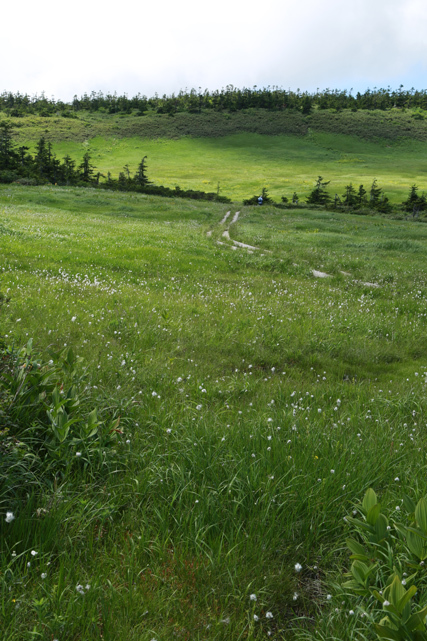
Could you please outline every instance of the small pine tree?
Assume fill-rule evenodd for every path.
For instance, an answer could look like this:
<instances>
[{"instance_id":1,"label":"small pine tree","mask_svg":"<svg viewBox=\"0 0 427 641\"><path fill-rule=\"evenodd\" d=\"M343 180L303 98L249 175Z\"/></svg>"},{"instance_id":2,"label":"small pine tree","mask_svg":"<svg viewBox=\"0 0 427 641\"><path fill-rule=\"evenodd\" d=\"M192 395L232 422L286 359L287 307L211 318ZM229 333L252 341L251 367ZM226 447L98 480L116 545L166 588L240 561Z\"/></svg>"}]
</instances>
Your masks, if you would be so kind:
<instances>
[{"instance_id":1,"label":"small pine tree","mask_svg":"<svg viewBox=\"0 0 427 641\"><path fill-rule=\"evenodd\" d=\"M377 187L377 181L378 180L374 179L370 191L370 197L369 201L370 207L377 210L383 213L389 213L392 209L391 205L387 196L384 195L382 188Z\"/></svg>"},{"instance_id":2,"label":"small pine tree","mask_svg":"<svg viewBox=\"0 0 427 641\"><path fill-rule=\"evenodd\" d=\"M357 194L357 205L360 207L366 203L366 193L367 193L362 184L359 187Z\"/></svg>"},{"instance_id":3,"label":"small pine tree","mask_svg":"<svg viewBox=\"0 0 427 641\"><path fill-rule=\"evenodd\" d=\"M423 193L420 197L418 194L418 187L414 184L411 188L407 199L402 204L405 211L412 213L422 211L426 209L426 198Z\"/></svg>"},{"instance_id":4,"label":"small pine tree","mask_svg":"<svg viewBox=\"0 0 427 641\"><path fill-rule=\"evenodd\" d=\"M322 176L318 176L315 187L307 199L307 204L311 204L326 205L330 202L331 198L326 190L326 186L328 185L330 181L324 182Z\"/></svg>"},{"instance_id":5,"label":"small pine tree","mask_svg":"<svg viewBox=\"0 0 427 641\"><path fill-rule=\"evenodd\" d=\"M49 169L49 151L44 137L41 137L36 146L36 154L34 158L35 163L37 170L38 175L45 178L47 176Z\"/></svg>"},{"instance_id":6,"label":"small pine tree","mask_svg":"<svg viewBox=\"0 0 427 641\"><path fill-rule=\"evenodd\" d=\"M76 179L75 162L69 155L64 157L61 167L62 174L64 179L67 186L74 183Z\"/></svg>"},{"instance_id":7,"label":"small pine tree","mask_svg":"<svg viewBox=\"0 0 427 641\"><path fill-rule=\"evenodd\" d=\"M120 172L119 174L118 181L118 186L119 190L124 191L126 191L127 187L127 181L126 176L124 172Z\"/></svg>"},{"instance_id":8,"label":"small pine tree","mask_svg":"<svg viewBox=\"0 0 427 641\"><path fill-rule=\"evenodd\" d=\"M370 195L369 199L370 205L372 208L376 208L380 201L382 193L382 189L377 186L377 179L374 179L370 190Z\"/></svg>"},{"instance_id":9,"label":"small pine tree","mask_svg":"<svg viewBox=\"0 0 427 641\"><path fill-rule=\"evenodd\" d=\"M13 169L19 156L16 151L14 146L12 133L13 129L13 125L8 122L0 122L0 169Z\"/></svg>"},{"instance_id":10,"label":"small pine tree","mask_svg":"<svg viewBox=\"0 0 427 641\"><path fill-rule=\"evenodd\" d=\"M356 205L358 201L358 195L356 191L352 185L352 183L351 183L345 187L345 192L343 196L343 202L346 207L352 207Z\"/></svg>"},{"instance_id":11,"label":"small pine tree","mask_svg":"<svg viewBox=\"0 0 427 641\"><path fill-rule=\"evenodd\" d=\"M263 200L263 203L272 203L274 202L272 198L269 196L267 188L264 187L262 190L261 196Z\"/></svg>"},{"instance_id":12,"label":"small pine tree","mask_svg":"<svg viewBox=\"0 0 427 641\"><path fill-rule=\"evenodd\" d=\"M313 101L312 97L307 94L305 94L302 100L301 106L301 110L302 114L307 115L311 113L313 105Z\"/></svg>"},{"instance_id":13,"label":"small pine tree","mask_svg":"<svg viewBox=\"0 0 427 641\"><path fill-rule=\"evenodd\" d=\"M80 178L84 183L89 183L93 181L94 171L94 167L91 162L91 157L89 152L86 152L83 157L82 163L79 165Z\"/></svg>"},{"instance_id":14,"label":"small pine tree","mask_svg":"<svg viewBox=\"0 0 427 641\"><path fill-rule=\"evenodd\" d=\"M137 172L134 177L134 181L139 187L143 187L151 184L147 176L147 171L146 162L147 156L144 156L138 166Z\"/></svg>"},{"instance_id":15,"label":"small pine tree","mask_svg":"<svg viewBox=\"0 0 427 641\"><path fill-rule=\"evenodd\" d=\"M379 201L376 206L377 210L383 213L389 213L392 211L392 207L387 196L386 197L384 193L382 193Z\"/></svg>"}]
</instances>

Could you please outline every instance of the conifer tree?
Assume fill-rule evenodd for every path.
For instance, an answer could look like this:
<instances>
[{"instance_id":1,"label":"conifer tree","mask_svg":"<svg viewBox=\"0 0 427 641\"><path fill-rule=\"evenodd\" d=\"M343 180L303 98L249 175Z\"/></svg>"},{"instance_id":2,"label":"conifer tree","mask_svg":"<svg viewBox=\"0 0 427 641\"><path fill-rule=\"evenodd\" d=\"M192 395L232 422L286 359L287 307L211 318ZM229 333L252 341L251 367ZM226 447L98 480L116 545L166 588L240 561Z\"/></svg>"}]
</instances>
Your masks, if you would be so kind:
<instances>
[{"instance_id":1,"label":"conifer tree","mask_svg":"<svg viewBox=\"0 0 427 641\"><path fill-rule=\"evenodd\" d=\"M89 152L86 152L83 157L82 163L79 165L80 179L84 182L89 183L93 181L94 167L91 162L91 157Z\"/></svg>"},{"instance_id":2,"label":"conifer tree","mask_svg":"<svg viewBox=\"0 0 427 641\"><path fill-rule=\"evenodd\" d=\"M362 184L359 187L357 195L357 203L360 208L366 201L366 193L367 193Z\"/></svg>"},{"instance_id":3,"label":"conifer tree","mask_svg":"<svg viewBox=\"0 0 427 641\"><path fill-rule=\"evenodd\" d=\"M331 198L326 190L326 186L328 185L330 181L324 182L322 176L318 176L315 187L307 199L307 204L313 204L326 205L330 202Z\"/></svg>"},{"instance_id":4,"label":"conifer tree","mask_svg":"<svg viewBox=\"0 0 427 641\"><path fill-rule=\"evenodd\" d=\"M345 187L345 192L343 196L343 201L345 206L348 207L352 207L357 204L357 200L358 198L357 193L353 186L352 187L352 183L351 183Z\"/></svg>"},{"instance_id":5,"label":"conifer tree","mask_svg":"<svg viewBox=\"0 0 427 641\"><path fill-rule=\"evenodd\" d=\"M76 178L75 165L75 161L73 161L69 155L66 155L63 160L62 166L62 170L63 178L67 186L74 183Z\"/></svg>"},{"instance_id":6,"label":"conifer tree","mask_svg":"<svg viewBox=\"0 0 427 641\"><path fill-rule=\"evenodd\" d=\"M426 209L426 198L423 193L420 197L418 194L418 187L414 184L411 188L407 199L402 203L405 211L413 213L417 211L422 211Z\"/></svg>"},{"instance_id":7,"label":"conifer tree","mask_svg":"<svg viewBox=\"0 0 427 641\"><path fill-rule=\"evenodd\" d=\"M137 172L134 177L134 181L139 187L143 187L149 185L150 183L147 176L147 171L146 162L147 156L144 156L138 166Z\"/></svg>"},{"instance_id":8,"label":"conifer tree","mask_svg":"<svg viewBox=\"0 0 427 641\"><path fill-rule=\"evenodd\" d=\"M8 122L0 122L0 169L13 169L19 157L14 146L12 133L13 129L13 125Z\"/></svg>"},{"instance_id":9,"label":"conifer tree","mask_svg":"<svg viewBox=\"0 0 427 641\"><path fill-rule=\"evenodd\" d=\"M382 189L377 186L377 179L375 178L371 186L370 193L370 199L369 197L370 205L371 207L376 208L376 207L380 201L382 192Z\"/></svg>"},{"instance_id":10,"label":"conifer tree","mask_svg":"<svg viewBox=\"0 0 427 641\"><path fill-rule=\"evenodd\" d=\"M48 177L49 169L49 151L44 137L41 137L38 142L36 146L36 154L34 158L35 166L39 177L46 178Z\"/></svg>"}]
</instances>

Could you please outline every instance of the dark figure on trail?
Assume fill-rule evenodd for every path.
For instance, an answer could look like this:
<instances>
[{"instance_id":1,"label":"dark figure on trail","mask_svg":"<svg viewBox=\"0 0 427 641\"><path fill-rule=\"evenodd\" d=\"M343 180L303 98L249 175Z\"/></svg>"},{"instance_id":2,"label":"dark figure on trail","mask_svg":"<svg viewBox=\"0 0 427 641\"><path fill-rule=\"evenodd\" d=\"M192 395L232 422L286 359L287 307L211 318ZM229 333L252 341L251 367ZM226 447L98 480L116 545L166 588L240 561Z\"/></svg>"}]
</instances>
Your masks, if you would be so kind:
<instances>
[{"instance_id":1,"label":"dark figure on trail","mask_svg":"<svg viewBox=\"0 0 427 641\"><path fill-rule=\"evenodd\" d=\"M264 197L260 196L258 198L258 205L260 205L260 207L263 203L263 198Z\"/></svg>"}]
</instances>

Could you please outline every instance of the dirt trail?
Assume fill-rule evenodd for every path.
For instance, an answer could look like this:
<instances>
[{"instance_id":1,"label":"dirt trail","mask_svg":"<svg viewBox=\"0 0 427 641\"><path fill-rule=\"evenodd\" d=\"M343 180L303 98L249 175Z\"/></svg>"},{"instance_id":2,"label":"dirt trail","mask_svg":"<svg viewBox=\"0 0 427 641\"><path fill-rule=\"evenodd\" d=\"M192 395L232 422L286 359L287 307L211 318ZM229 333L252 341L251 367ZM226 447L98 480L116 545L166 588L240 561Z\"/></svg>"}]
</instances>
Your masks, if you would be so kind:
<instances>
[{"instance_id":1,"label":"dirt trail","mask_svg":"<svg viewBox=\"0 0 427 641\"><path fill-rule=\"evenodd\" d=\"M232 246L226 242L222 242L217 239L217 244L231 248L233 250L237 250L237 248L247 249L249 253L260 250L260 248L232 239L231 239L229 231L232 224L236 223L239 219L240 211L237 211L228 225L228 228L222 232L222 237L227 241L232 241ZM333 275L317 270L313 269L311 273L316 278L331 278ZM360 284L368 287L375 288L381 287L376 283L366 282L354 280L354 284ZM232 211L228 211L220 222L220 225L225 225ZM343 271L339 272L344 276L351 277L350 273ZM206 236L211 237L213 232L212 231L208 231ZM269 253L269 250L264 250Z\"/></svg>"},{"instance_id":2,"label":"dirt trail","mask_svg":"<svg viewBox=\"0 0 427 641\"><path fill-rule=\"evenodd\" d=\"M232 224L236 223L239 219L240 211L236 211L234 215L226 230L222 232L222 236L225 240L234 242L233 243L232 247L226 243L217 240L217 244L221 245L228 246L233 250L235 250L239 247L253 251L254 250L259 250L260 248L253 246L234 240L231 240L229 230ZM220 222L220 226L221 225L225 224L231 213L231 211L228 211ZM211 237L213 231L208 231L206 236Z\"/></svg>"},{"instance_id":3,"label":"dirt trail","mask_svg":"<svg viewBox=\"0 0 427 641\"><path fill-rule=\"evenodd\" d=\"M239 247L245 248L253 250L257 250L260 249L260 248L243 243L235 240L233 240L234 245L235 245Z\"/></svg>"}]
</instances>

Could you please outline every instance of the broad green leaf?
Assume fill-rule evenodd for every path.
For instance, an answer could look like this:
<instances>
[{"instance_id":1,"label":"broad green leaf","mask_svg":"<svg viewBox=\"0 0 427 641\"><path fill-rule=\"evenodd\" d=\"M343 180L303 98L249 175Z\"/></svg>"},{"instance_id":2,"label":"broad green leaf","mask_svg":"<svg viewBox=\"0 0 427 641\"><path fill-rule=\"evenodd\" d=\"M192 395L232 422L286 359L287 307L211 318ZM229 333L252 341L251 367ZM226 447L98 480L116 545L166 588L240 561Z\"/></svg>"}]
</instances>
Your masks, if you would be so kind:
<instances>
[{"instance_id":1,"label":"broad green leaf","mask_svg":"<svg viewBox=\"0 0 427 641\"><path fill-rule=\"evenodd\" d=\"M425 621L427 614L427 606L415 613L410 616L405 625L412 631L417 629L421 630L425 629Z\"/></svg>"},{"instance_id":2,"label":"broad green leaf","mask_svg":"<svg viewBox=\"0 0 427 641\"><path fill-rule=\"evenodd\" d=\"M403 610L405 606L415 594L417 591L417 587L415 586L411 586L406 592L406 594L400 599L396 605L397 610L401 613Z\"/></svg>"},{"instance_id":3,"label":"broad green leaf","mask_svg":"<svg viewBox=\"0 0 427 641\"><path fill-rule=\"evenodd\" d=\"M378 518L375 524L375 529L377 537L377 542L378 542L384 539L387 535L387 531L388 521L386 517L382 514L379 514Z\"/></svg>"},{"instance_id":4,"label":"broad green leaf","mask_svg":"<svg viewBox=\"0 0 427 641\"><path fill-rule=\"evenodd\" d=\"M366 517L367 519L368 524L372 525L373 526L375 525L379 516L381 512L381 505L377 503L369 509L369 510Z\"/></svg>"},{"instance_id":5,"label":"broad green leaf","mask_svg":"<svg viewBox=\"0 0 427 641\"><path fill-rule=\"evenodd\" d=\"M349 537L346 541L347 547L350 549L352 553L360 555L366 555L366 550L364 546L355 540L350 538Z\"/></svg>"},{"instance_id":6,"label":"broad green leaf","mask_svg":"<svg viewBox=\"0 0 427 641\"><path fill-rule=\"evenodd\" d=\"M397 630L392 629L387 626L378 624L374 624L375 630L377 634L381 639L385 639L389 641L402 641L401 637Z\"/></svg>"},{"instance_id":7,"label":"broad green leaf","mask_svg":"<svg viewBox=\"0 0 427 641\"><path fill-rule=\"evenodd\" d=\"M406 541L409 549L419 560L423 560L426 555L425 544L423 538L417 533L413 531L408 529L406 535Z\"/></svg>"},{"instance_id":8,"label":"broad green leaf","mask_svg":"<svg viewBox=\"0 0 427 641\"><path fill-rule=\"evenodd\" d=\"M403 502L406 510L411 514L415 512L416 506L414 502L408 495L404 494L403 497Z\"/></svg>"},{"instance_id":9,"label":"broad green leaf","mask_svg":"<svg viewBox=\"0 0 427 641\"><path fill-rule=\"evenodd\" d=\"M55 387L52 393L52 400L54 407L56 407L61 404L61 399L59 389L58 387Z\"/></svg>"},{"instance_id":10,"label":"broad green leaf","mask_svg":"<svg viewBox=\"0 0 427 641\"><path fill-rule=\"evenodd\" d=\"M394 523L394 526L397 531L404 537L406 538L407 530L408 529L404 526L403 525Z\"/></svg>"},{"instance_id":11,"label":"broad green leaf","mask_svg":"<svg viewBox=\"0 0 427 641\"><path fill-rule=\"evenodd\" d=\"M409 526L411 527L407 527L406 530L411 532L417 534L422 540L427 541L427 534L424 534L420 528L415 528L417 527Z\"/></svg>"},{"instance_id":12,"label":"broad green leaf","mask_svg":"<svg viewBox=\"0 0 427 641\"><path fill-rule=\"evenodd\" d=\"M360 586L359 583L358 583L352 579L352 580L347 581L342 584L342 587L346 589L353 590L359 590Z\"/></svg>"},{"instance_id":13,"label":"broad green leaf","mask_svg":"<svg viewBox=\"0 0 427 641\"><path fill-rule=\"evenodd\" d=\"M348 523L371 533L375 532L374 531L373 527L367 523L359 519L347 516L346 520Z\"/></svg>"},{"instance_id":14,"label":"broad green leaf","mask_svg":"<svg viewBox=\"0 0 427 641\"><path fill-rule=\"evenodd\" d=\"M401 582L400 578L396 574L390 586L388 599L395 607L406 593L406 591Z\"/></svg>"},{"instance_id":15,"label":"broad green leaf","mask_svg":"<svg viewBox=\"0 0 427 641\"><path fill-rule=\"evenodd\" d=\"M376 563L375 563L368 568L368 572L366 573L366 577L367 577L371 574L376 570L378 564Z\"/></svg>"},{"instance_id":16,"label":"broad green leaf","mask_svg":"<svg viewBox=\"0 0 427 641\"><path fill-rule=\"evenodd\" d=\"M366 492L362 503L362 506L365 511L365 513L368 513L371 508L376 504L377 504L377 498L375 493L373 489L369 488Z\"/></svg>"},{"instance_id":17,"label":"broad green leaf","mask_svg":"<svg viewBox=\"0 0 427 641\"><path fill-rule=\"evenodd\" d=\"M354 578L360 585L365 586L366 575L367 576L369 572L369 568L362 562L357 560L353 562L351 568L351 572Z\"/></svg>"},{"instance_id":18,"label":"broad green leaf","mask_svg":"<svg viewBox=\"0 0 427 641\"><path fill-rule=\"evenodd\" d=\"M350 558L352 561L355 560L363 561L364 562L369 561L369 557L365 554L352 554L351 553Z\"/></svg>"},{"instance_id":19,"label":"broad green leaf","mask_svg":"<svg viewBox=\"0 0 427 641\"><path fill-rule=\"evenodd\" d=\"M418 501L415 511L415 517L419 527L424 531L422 532L427 533L427 503L426 499L422 498Z\"/></svg>"},{"instance_id":20,"label":"broad green leaf","mask_svg":"<svg viewBox=\"0 0 427 641\"><path fill-rule=\"evenodd\" d=\"M372 592L373 596L379 600L382 604L385 600L385 597L378 592L378 591L374 589Z\"/></svg>"},{"instance_id":21,"label":"broad green leaf","mask_svg":"<svg viewBox=\"0 0 427 641\"><path fill-rule=\"evenodd\" d=\"M69 365L73 365L75 361L74 354L72 347L70 347L67 352L66 359Z\"/></svg>"},{"instance_id":22,"label":"broad green leaf","mask_svg":"<svg viewBox=\"0 0 427 641\"><path fill-rule=\"evenodd\" d=\"M97 418L97 410L96 408L90 412L88 416L88 424L92 426L98 423Z\"/></svg>"}]
</instances>

